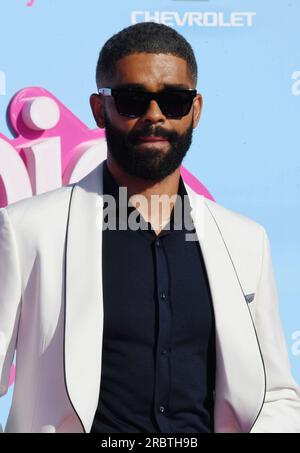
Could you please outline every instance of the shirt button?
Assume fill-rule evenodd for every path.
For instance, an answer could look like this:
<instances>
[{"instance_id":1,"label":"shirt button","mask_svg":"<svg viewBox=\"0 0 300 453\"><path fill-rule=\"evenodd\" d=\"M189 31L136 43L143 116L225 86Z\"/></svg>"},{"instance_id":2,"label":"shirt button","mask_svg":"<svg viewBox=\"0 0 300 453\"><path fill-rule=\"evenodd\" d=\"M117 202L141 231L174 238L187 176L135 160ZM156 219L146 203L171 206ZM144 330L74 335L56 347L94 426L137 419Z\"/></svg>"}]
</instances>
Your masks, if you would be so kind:
<instances>
[{"instance_id":1,"label":"shirt button","mask_svg":"<svg viewBox=\"0 0 300 453\"><path fill-rule=\"evenodd\" d=\"M159 247L160 247L160 242L158 239L156 242L156 246Z\"/></svg>"},{"instance_id":2,"label":"shirt button","mask_svg":"<svg viewBox=\"0 0 300 453\"><path fill-rule=\"evenodd\" d=\"M165 355L169 352L165 349L162 349L161 354L163 355Z\"/></svg>"},{"instance_id":3,"label":"shirt button","mask_svg":"<svg viewBox=\"0 0 300 453\"><path fill-rule=\"evenodd\" d=\"M166 299L166 295L165 292L161 292L161 299L165 300Z\"/></svg>"},{"instance_id":4,"label":"shirt button","mask_svg":"<svg viewBox=\"0 0 300 453\"><path fill-rule=\"evenodd\" d=\"M161 413L164 413L165 411L165 407L164 406L160 406L159 409Z\"/></svg>"}]
</instances>

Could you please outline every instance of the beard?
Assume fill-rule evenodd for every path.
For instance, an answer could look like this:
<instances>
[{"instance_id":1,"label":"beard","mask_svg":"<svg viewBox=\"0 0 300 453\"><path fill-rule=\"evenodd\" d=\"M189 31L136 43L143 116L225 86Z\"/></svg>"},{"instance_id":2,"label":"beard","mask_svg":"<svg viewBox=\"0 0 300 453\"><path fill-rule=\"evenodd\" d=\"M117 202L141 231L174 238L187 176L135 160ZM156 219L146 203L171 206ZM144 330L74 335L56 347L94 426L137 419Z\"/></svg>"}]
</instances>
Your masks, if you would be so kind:
<instances>
[{"instance_id":1,"label":"beard","mask_svg":"<svg viewBox=\"0 0 300 453\"><path fill-rule=\"evenodd\" d=\"M192 142L193 128L193 119L191 123L184 134L179 134L175 131L168 131L159 126L150 125L146 125L141 129L132 130L128 135L112 125L105 112L106 139L109 151L116 162L124 171L131 175L148 180L157 181L161 181L176 170L181 164ZM151 135L163 137L169 141L169 148L166 152L150 146L146 150L138 148L140 143L139 138L142 137L153 136Z\"/></svg>"}]
</instances>

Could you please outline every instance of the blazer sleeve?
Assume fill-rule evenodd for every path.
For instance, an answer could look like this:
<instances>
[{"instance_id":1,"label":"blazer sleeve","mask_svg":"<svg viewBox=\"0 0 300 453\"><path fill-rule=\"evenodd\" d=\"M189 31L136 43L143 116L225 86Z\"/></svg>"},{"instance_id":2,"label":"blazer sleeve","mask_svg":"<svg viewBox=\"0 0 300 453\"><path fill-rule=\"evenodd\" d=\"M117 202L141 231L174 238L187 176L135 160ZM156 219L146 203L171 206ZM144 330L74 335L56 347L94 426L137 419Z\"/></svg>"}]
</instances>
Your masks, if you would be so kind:
<instances>
[{"instance_id":1,"label":"blazer sleeve","mask_svg":"<svg viewBox=\"0 0 300 453\"><path fill-rule=\"evenodd\" d=\"M265 368L266 378L266 391L264 403L260 413L251 431L253 433L290 433L300 433L300 390L291 373L291 367L280 318L277 293L273 270L269 239L268 238L265 230L263 228L263 254L260 278L256 295L255 322L257 333Z\"/></svg>"},{"instance_id":2,"label":"blazer sleeve","mask_svg":"<svg viewBox=\"0 0 300 453\"><path fill-rule=\"evenodd\" d=\"M20 269L18 260L16 242L12 227L7 210L3 207L0 211L0 397L7 393L9 385L10 371L13 360L16 347L21 302L21 280Z\"/></svg>"}]
</instances>

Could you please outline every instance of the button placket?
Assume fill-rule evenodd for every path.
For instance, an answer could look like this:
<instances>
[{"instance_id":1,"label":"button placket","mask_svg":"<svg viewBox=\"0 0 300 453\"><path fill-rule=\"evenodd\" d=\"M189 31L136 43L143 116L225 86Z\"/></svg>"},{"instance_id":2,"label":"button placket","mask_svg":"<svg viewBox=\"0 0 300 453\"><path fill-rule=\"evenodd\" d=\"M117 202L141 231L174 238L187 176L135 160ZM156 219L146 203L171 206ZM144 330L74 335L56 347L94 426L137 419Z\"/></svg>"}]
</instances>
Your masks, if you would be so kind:
<instances>
[{"instance_id":1,"label":"button placket","mask_svg":"<svg viewBox=\"0 0 300 453\"><path fill-rule=\"evenodd\" d=\"M156 367L156 377L155 402L156 400L158 414L165 416L163 417L158 417L157 421L162 432L166 432L170 429L167 414L166 401L168 401L170 390L170 364L168 359L169 355L169 346L171 327L171 319L170 305L166 303L169 299L169 269L163 241L164 241L164 237L155 240L154 251L156 259L157 298L157 306L159 318L158 324L159 328L156 353L157 366Z\"/></svg>"}]
</instances>

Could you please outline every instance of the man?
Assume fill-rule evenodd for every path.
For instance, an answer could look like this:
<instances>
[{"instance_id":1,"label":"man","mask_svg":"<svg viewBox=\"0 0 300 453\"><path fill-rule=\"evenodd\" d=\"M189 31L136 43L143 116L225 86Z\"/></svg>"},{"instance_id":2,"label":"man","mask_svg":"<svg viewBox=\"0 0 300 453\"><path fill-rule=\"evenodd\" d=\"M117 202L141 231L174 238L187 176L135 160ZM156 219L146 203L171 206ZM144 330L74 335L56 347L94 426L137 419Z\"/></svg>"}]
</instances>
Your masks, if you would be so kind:
<instances>
[{"instance_id":1,"label":"man","mask_svg":"<svg viewBox=\"0 0 300 453\"><path fill-rule=\"evenodd\" d=\"M262 226L195 193L180 177L180 165L191 143L193 129L197 127L202 109L202 96L196 92L197 66L191 47L184 38L171 28L152 22L128 27L110 39L102 48L97 67L98 94L91 95L91 107L98 126L106 129L108 149L107 160L76 184L16 203L0 211L0 360L1 394L7 392L11 362L17 349L16 379L12 406L6 428L6 432L180 432L300 432L300 391L292 376L278 309L268 238ZM166 196L168 203L153 203L161 196ZM125 197L119 196L126 189Z\"/></svg>"}]
</instances>

